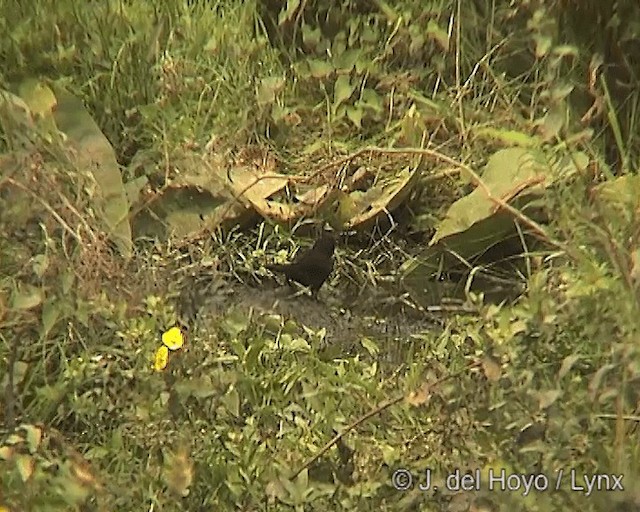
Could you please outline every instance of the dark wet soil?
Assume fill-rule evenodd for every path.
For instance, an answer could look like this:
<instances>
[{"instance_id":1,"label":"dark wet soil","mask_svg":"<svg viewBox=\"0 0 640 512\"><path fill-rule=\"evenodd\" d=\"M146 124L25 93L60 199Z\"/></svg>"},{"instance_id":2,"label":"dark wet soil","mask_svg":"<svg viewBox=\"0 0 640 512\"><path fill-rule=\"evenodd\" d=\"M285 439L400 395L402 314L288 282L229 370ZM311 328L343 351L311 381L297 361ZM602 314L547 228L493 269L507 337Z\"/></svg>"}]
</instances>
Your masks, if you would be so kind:
<instances>
[{"instance_id":1,"label":"dark wet soil","mask_svg":"<svg viewBox=\"0 0 640 512\"><path fill-rule=\"evenodd\" d=\"M328 345L338 345L348 354L360 347L363 336L374 340L387 356L388 362L402 363L404 350L413 335L429 332L435 335L442 330L443 320L399 304L378 290L363 290L355 295L333 287L324 287L316 300L305 291L267 281L258 287L220 280L200 290L188 289L191 299L182 299L184 313L194 322L205 326L231 309L246 309L247 314L277 314L316 331L324 328L326 332L325 341Z\"/></svg>"}]
</instances>

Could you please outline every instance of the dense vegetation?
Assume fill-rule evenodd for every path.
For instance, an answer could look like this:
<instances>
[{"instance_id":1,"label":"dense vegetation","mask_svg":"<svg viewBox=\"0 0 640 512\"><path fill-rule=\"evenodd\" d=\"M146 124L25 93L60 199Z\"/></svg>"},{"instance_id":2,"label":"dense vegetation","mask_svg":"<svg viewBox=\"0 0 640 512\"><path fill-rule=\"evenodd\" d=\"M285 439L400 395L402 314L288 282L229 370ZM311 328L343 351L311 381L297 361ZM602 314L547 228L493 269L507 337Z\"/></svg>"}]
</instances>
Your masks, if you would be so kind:
<instances>
[{"instance_id":1,"label":"dense vegetation","mask_svg":"<svg viewBox=\"0 0 640 512\"><path fill-rule=\"evenodd\" d=\"M0 510L634 510L638 508L640 370L639 337L640 221L640 13L634 0L433 1L143 1L61 2L0 0L0 421ZM265 264L286 259L327 224L339 235L335 271L317 302L302 296L291 299L274 286ZM507 493L489 488L494 476L504 475ZM455 473L476 485L453 489Z\"/></svg>"}]
</instances>

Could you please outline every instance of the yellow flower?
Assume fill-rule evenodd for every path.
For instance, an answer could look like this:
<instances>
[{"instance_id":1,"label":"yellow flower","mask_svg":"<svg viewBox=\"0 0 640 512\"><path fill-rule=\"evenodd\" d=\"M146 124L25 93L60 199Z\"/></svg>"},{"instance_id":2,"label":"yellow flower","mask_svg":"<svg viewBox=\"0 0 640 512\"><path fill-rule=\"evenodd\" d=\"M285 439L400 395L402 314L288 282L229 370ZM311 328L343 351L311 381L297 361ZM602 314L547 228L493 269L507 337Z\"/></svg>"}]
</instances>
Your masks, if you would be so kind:
<instances>
[{"instance_id":1,"label":"yellow flower","mask_svg":"<svg viewBox=\"0 0 640 512\"><path fill-rule=\"evenodd\" d=\"M181 331L178 327L173 327L168 330L162 334L162 341L165 346L170 350L176 350L182 347L184 343L184 337Z\"/></svg>"},{"instance_id":2,"label":"yellow flower","mask_svg":"<svg viewBox=\"0 0 640 512\"><path fill-rule=\"evenodd\" d=\"M168 355L169 351L167 347L163 345L159 347L155 354L154 367L155 371L161 371L165 369L168 363Z\"/></svg>"}]
</instances>

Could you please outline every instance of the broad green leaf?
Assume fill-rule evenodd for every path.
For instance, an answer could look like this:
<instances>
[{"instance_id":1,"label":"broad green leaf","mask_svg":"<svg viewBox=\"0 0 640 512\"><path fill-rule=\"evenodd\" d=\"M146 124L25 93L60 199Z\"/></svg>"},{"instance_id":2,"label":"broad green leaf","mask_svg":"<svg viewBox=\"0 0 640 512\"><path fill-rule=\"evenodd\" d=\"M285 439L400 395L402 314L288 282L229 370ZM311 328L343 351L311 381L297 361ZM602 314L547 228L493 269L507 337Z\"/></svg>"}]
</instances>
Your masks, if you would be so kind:
<instances>
[{"instance_id":1,"label":"broad green leaf","mask_svg":"<svg viewBox=\"0 0 640 512\"><path fill-rule=\"evenodd\" d=\"M333 66L325 60L315 59L308 60L309 71L312 77L318 79L324 78L329 76L334 70Z\"/></svg>"},{"instance_id":2,"label":"broad green leaf","mask_svg":"<svg viewBox=\"0 0 640 512\"><path fill-rule=\"evenodd\" d=\"M220 325L226 334L233 338L237 337L242 332L249 326L249 319L246 314L240 309L234 309L228 313L221 322Z\"/></svg>"},{"instance_id":3,"label":"broad green leaf","mask_svg":"<svg viewBox=\"0 0 640 512\"><path fill-rule=\"evenodd\" d=\"M318 27L314 29L309 24L303 23L301 30L304 45L308 48L315 51L321 40L322 34L321 29Z\"/></svg>"},{"instance_id":4,"label":"broad green leaf","mask_svg":"<svg viewBox=\"0 0 640 512\"><path fill-rule=\"evenodd\" d=\"M124 257L130 257L132 249L131 230L129 222L129 205L123 184L119 166L113 148L80 100L63 89L56 89L58 106L54 113L54 119L59 129L67 135L69 145L73 148L74 160L78 172L91 171L100 191L94 198L94 206L104 222L106 230Z\"/></svg>"},{"instance_id":5,"label":"broad green leaf","mask_svg":"<svg viewBox=\"0 0 640 512\"><path fill-rule=\"evenodd\" d=\"M383 101L381 97L374 89L367 88L362 92L362 96L359 104L374 111L375 113L379 113L383 111Z\"/></svg>"},{"instance_id":6,"label":"broad green leaf","mask_svg":"<svg viewBox=\"0 0 640 512\"><path fill-rule=\"evenodd\" d=\"M555 138L560 132L565 124L566 116L566 107L563 101L551 107L538 126L544 141L549 141Z\"/></svg>"},{"instance_id":7,"label":"broad green leaf","mask_svg":"<svg viewBox=\"0 0 640 512\"><path fill-rule=\"evenodd\" d=\"M548 54L552 46L553 41L550 37L546 36L539 35L535 35L534 40L536 45L535 50L535 54L536 58L540 59Z\"/></svg>"},{"instance_id":8,"label":"broad green leaf","mask_svg":"<svg viewBox=\"0 0 640 512\"><path fill-rule=\"evenodd\" d=\"M500 150L490 158L482 177L484 184L489 190L492 196L501 198L507 201L526 192L535 192L539 194L549 171L549 167L541 152L518 147ZM487 196L484 187L478 186L472 193L458 200L450 207L445 218L439 225L430 245L434 245L444 238L465 231L475 224L494 215L499 212L494 202ZM494 233L490 238L479 242L490 246L501 239L505 234L497 230L497 225L489 230ZM509 230L513 229L512 224L508 222L505 228Z\"/></svg>"},{"instance_id":9,"label":"broad green leaf","mask_svg":"<svg viewBox=\"0 0 640 512\"><path fill-rule=\"evenodd\" d=\"M148 183L149 181L147 175L142 175L127 182L124 184L127 200L130 204L134 204L138 201L141 192Z\"/></svg>"},{"instance_id":10,"label":"broad green leaf","mask_svg":"<svg viewBox=\"0 0 640 512\"><path fill-rule=\"evenodd\" d=\"M334 63L336 70L345 73L352 71L356 64L360 56L361 52L359 49L350 49L345 51L334 59Z\"/></svg>"},{"instance_id":11,"label":"broad green leaf","mask_svg":"<svg viewBox=\"0 0 640 512\"><path fill-rule=\"evenodd\" d=\"M277 93L281 92L284 86L285 82L284 78L280 77L268 77L261 80L256 92L258 104L263 106L271 104L275 101Z\"/></svg>"},{"instance_id":12,"label":"broad green leaf","mask_svg":"<svg viewBox=\"0 0 640 512\"><path fill-rule=\"evenodd\" d=\"M15 291L12 297L11 308L18 310L26 310L31 309L40 305L44 298L44 294L41 289L30 285L24 285L20 289Z\"/></svg>"},{"instance_id":13,"label":"broad green leaf","mask_svg":"<svg viewBox=\"0 0 640 512\"><path fill-rule=\"evenodd\" d=\"M34 115L42 117L49 117L57 105L56 97L49 87L35 79L27 79L19 85L19 94Z\"/></svg>"},{"instance_id":14,"label":"broad green leaf","mask_svg":"<svg viewBox=\"0 0 640 512\"><path fill-rule=\"evenodd\" d=\"M240 396L236 389L232 388L220 399L226 410L231 414L236 417L240 417Z\"/></svg>"},{"instance_id":15,"label":"broad green leaf","mask_svg":"<svg viewBox=\"0 0 640 512\"><path fill-rule=\"evenodd\" d=\"M377 344L371 339L367 337L363 337L361 340L361 343L363 347L371 356L375 357L377 356L379 352L379 348Z\"/></svg>"},{"instance_id":16,"label":"broad green leaf","mask_svg":"<svg viewBox=\"0 0 640 512\"><path fill-rule=\"evenodd\" d=\"M61 307L60 298L54 297L49 299L43 304L42 311L42 322L41 337L46 338L61 316Z\"/></svg>"},{"instance_id":17,"label":"broad green leaf","mask_svg":"<svg viewBox=\"0 0 640 512\"><path fill-rule=\"evenodd\" d=\"M442 29L435 20L429 20L427 27L427 35L435 41L442 50L446 53L449 49L449 37L446 30Z\"/></svg>"},{"instance_id":18,"label":"broad green leaf","mask_svg":"<svg viewBox=\"0 0 640 512\"><path fill-rule=\"evenodd\" d=\"M513 130L502 129L491 127L481 127L474 130L474 134L479 137L495 141L499 141L509 146L534 147L540 144L541 142L540 138L532 136L526 133Z\"/></svg>"},{"instance_id":19,"label":"broad green leaf","mask_svg":"<svg viewBox=\"0 0 640 512\"><path fill-rule=\"evenodd\" d=\"M13 368L13 379L14 385L21 383L25 377L29 368L29 364L22 361L15 361ZM8 374L4 376L4 381L0 379L0 385L5 385Z\"/></svg>"},{"instance_id":20,"label":"broad green leaf","mask_svg":"<svg viewBox=\"0 0 640 512\"><path fill-rule=\"evenodd\" d=\"M53 119L52 114L56 107L56 99L49 87L35 79L27 79L19 85L19 97L5 91L0 97L0 105L6 106L5 114L11 119L13 130L8 130L10 139L23 140L29 144L34 140L34 136L29 132L33 131L38 133L46 140L50 141L60 135Z\"/></svg>"},{"instance_id":21,"label":"broad green leaf","mask_svg":"<svg viewBox=\"0 0 640 512\"><path fill-rule=\"evenodd\" d=\"M357 128L361 128L362 124L363 113L361 109L354 106L355 107L347 107L347 117Z\"/></svg>"},{"instance_id":22,"label":"broad green leaf","mask_svg":"<svg viewBox=\"0 0 640 512\"><path fill-rule=\"evenodd\" d=\"M33 257L32 262L34 274L40 278L42 278L47 270L49 266L49 260L47 254L43 253Z\"/></svg>"},{"instance_id":23,"label":"broad green leaf","mask_svg":"<svg viewBox=\"0 0 640 512\"><path fill-rule=\"evenodd\" d=\"M553 48L552 53L555 57L561 58L566 57L571 57L573 58L578 56L580 52L576 46L568 45L558 45Z\"/></svg>"},{"instance_id":24,"label":"broad green leaf","mask_svg":"<svg viewBox=\"0 0 640 512\"><path fill-rule=\"evenodd\" d=\"M344 102L351 97L355 89L355 87L351 84L349 75L340 75L337 79L334 86L334 93L333 108L335 113L339 106Z\"/></svg>"},{"instance_id":25,"label":"broad green leaf","mask_svg":"<svg viewBox=\"0 0 640 512\"><path fill-rule=\"evenodd\" d=\"M552 88L550 95L550 100L554 103L561 101L567 98L575 88L575 86L571 84L562 84Z\"/></svg>"}]
</instances>

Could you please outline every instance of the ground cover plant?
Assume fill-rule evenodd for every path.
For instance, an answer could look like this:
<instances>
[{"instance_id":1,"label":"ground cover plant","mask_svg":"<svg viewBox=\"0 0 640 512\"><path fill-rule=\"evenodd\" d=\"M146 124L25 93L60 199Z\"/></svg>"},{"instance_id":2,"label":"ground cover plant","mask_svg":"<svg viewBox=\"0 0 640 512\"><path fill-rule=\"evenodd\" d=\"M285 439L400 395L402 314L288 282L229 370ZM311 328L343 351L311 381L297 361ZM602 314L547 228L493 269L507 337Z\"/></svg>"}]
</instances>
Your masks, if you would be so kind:
<instances>
[{"instance_id":1,"label":"ground cover plant","mask_svg":"<svg viewBox=\"0 0 640 512\"><path fill-rule=\"evenodd\" d=\"M638 506L638 271L640 14L632 1L425 2L193 1L93 3L1 0L0 25L0 379L0 510L635 510ZM272 274L268 267L292 261L328 229L336 239L332 273L315 297Z\"/></svg>"}]
</instances>

